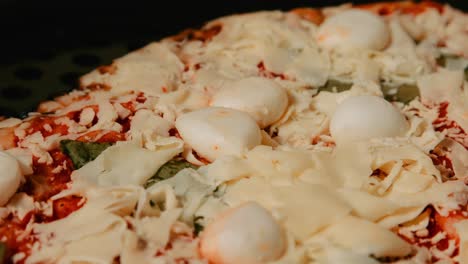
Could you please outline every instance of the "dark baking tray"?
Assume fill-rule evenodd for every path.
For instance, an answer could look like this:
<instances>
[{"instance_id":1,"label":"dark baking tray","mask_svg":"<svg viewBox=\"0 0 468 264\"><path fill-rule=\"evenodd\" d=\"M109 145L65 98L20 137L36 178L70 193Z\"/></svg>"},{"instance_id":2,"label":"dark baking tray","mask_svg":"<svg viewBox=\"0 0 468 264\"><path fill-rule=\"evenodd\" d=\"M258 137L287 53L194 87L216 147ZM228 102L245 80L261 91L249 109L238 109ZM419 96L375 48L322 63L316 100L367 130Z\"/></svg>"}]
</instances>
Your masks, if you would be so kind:
<instances>
[{"instance_id":1,"label":"dark baking tray","mask_svg":"<svg viewBox=\"0 0 468 264\"><path fill-rule=\"evenodd\" d=\"M175 34L186 28L196 27L211 19L228 14L273 9L289 10L295 7L337 5L349 1L288 1L284 0L240 1L122 1L64 1L58 2L42 1L0 0L0 115L15 116L24 116L28 111L33 111L39 102L67 92L76 87L78 77L100 65L110 63L112 59L166 36ZM468 0L448 1L451 5L466 11ZM371 2L373 1L353 1L357 3Z\"/></svg>"}]
</instances>

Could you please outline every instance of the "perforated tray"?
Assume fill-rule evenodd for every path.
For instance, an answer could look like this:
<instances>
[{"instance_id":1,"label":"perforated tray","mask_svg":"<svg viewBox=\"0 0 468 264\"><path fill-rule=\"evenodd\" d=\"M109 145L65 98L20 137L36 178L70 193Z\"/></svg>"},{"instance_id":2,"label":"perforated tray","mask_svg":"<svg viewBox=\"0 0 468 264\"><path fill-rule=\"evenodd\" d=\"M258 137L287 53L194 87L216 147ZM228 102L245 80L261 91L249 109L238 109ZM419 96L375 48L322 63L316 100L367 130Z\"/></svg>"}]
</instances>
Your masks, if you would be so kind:
<instances>
[{"instance_id":1,"label":"perforated tray","mask_svg":"<svg viewBox=\"0 0 468 264\"><path fill-rule=\"evenodd\" d=\"M24 116L28 111L33 111L40 102L64 93L76 87L78 77L100 65L109 64L112 60L148 43L169 35L173 35L186 28L197 27L207 21L227 14L276 9L288 10L296 7L307 6L325 6L341 4L349 1L338 0L334 1L255 0L245 1L215 1L211 2L195 1L180 2L176 1L149 1L145 2L133 1L118 2L104 1L86 3L89 1L63 1L59 4L55 1L40 1L0 0L0 26L3 26L0 44L0 116ZM453 0L447 2L460 9L467 10L468 0ZM358 3L373 1L352 1Z\"/></svg>"}]
</instances>

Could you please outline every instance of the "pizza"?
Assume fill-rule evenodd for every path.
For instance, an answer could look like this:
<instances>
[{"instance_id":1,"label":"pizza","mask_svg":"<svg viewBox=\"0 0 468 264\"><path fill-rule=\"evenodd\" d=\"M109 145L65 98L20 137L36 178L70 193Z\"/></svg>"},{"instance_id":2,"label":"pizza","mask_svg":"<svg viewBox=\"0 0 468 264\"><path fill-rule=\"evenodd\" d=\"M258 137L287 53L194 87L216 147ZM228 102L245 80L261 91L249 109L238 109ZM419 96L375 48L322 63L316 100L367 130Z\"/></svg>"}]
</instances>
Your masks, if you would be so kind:
<instances>
[{"instance_id":1,"label":"pizza","mask_svg":"<svg viewBox=\"0 0 468 264\"><path fill-rule=\"evenodd\" d=\"M42 103L24 119L4 117L0 124L0 256L5 263L210 263L214 264L301 263L468 263L468 15L450 6L433 2L389 2L364 5L347 4L317 9L299 8L288 11L265 11L227 16L209 22L200 29L192 29L150 44L82 76L79 87L67 94Z\"/></svg>"}]
</instances>

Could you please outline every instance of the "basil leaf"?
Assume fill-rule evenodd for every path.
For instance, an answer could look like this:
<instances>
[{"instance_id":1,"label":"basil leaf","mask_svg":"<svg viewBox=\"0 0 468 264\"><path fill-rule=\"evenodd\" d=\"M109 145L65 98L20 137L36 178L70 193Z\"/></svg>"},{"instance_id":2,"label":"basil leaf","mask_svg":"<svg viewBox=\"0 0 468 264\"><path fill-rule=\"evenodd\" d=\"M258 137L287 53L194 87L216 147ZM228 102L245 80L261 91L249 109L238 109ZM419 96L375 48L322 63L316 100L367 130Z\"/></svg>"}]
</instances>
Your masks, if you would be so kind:
<instances>
[{"instance_id":1,"label":"basil leaf","mask_svg":"<svg viewBox=\"0 0 468 264\"><path fill-rule=\"evenodd\" d=\"M195 236L199 236L197 235L204 230L204 226L200 223L199 222L199 221L204 219L204 217L202 216L196 216L193 221L194 231Z\"/></svg>"},{"instance_id":2,"label":"basil leaf","mask_svg":"<svg viewBox=\"0 0 468 264\"><path fill-rule=\"evenodd\" d=\"M388 101L396 101L401 102L407 104L419 95L419 90L417 86L409 84L404 84L400 86L393 86L383 83L381 85L384 96ZM337 93L349 90L352 87L353 83L342 82L337 80L329 79L325 85L319 88L319 92L324 91L333 92L337 92ZM467 70L464 72L468 72L468 68Z\"/></svg>"},{"instance_id":3,"label":"basil leaf","mask_svg":"<svg viewBox=\"0 0 468 264\"><path fill-rule=\"evenodd\" d=\"M441 66L442 67L446 67L447 65L449 60L455 60L459 58L459 56L452 54L441 54L436 60L437 65Z\"/></svg>"},{"instance_id":4,"label":"basil leaf","mask_svg":"<svg viewBox=\"0 0 468 264\"><path fill-rule=\"evenodd\" d=\"M466 68L465 66L464 73L465 81L468 81L468 65Z\"/></svg>"},{"instance_id":5,"label":"basil leaf","mask_svg":"<svg viewBox=\"0 0 468 264\"><path fill-rule=\"evenodd\" d=\"M71 140L62 140L60 143L60 150L64 153L71 159L75 169L79 169L89 162L94 160L106 149L112 145L111 143L103 143L83 142Z\"/></svg>"},{"instance_id":6,"label":"basil leaf","mask_svg":"<svg viewBox=\"0 0 468 264\"><path fill-rule=\"evenodd\" d=\"M343 82L337 80L329 79L325 85L319 88L319 91L337 92L337 93L345 91L351 89L353 83L349 83Z\"/></svg>"},{"instance_id":7,"label":"basil leaf","mask_svg":"<svg viewBox=\"0 0 468 264\"><path fill-rule=\"evenodd\" d=\"M378 257L372 254L371 253L370 257L381 263L393 263L397 261L409 258L408 256L396 257L398 256L386 256Z\"/></svg>"},{"instance_id":8,"label":"basil leaf","mask_svg":"<svg viewBox=\"0 0 468 264\"><path fill-rule=\"evenodd\" d=\"M397 87L384 84L381 85L382 91L386 100L391 101L397 101L406 104L408 103L420 95L418 87L416 85L408 84L401 84L403 85Z\"/></svg>"},{"instance_id":9,"label":"basil leaf","mask_svg":"<svg viewBox=\"0 0 468 264\"><path fill-rule=\"evenodd\" d=\"M177 174L180 171L186 168L188 168L197 169L198 167L184 160L174 159L172 159L161 166L155 174L155 175L150 178L145 184L144 187L147 188L151 186L157 182L170 178Z\"/></svg>"}]
</instances>

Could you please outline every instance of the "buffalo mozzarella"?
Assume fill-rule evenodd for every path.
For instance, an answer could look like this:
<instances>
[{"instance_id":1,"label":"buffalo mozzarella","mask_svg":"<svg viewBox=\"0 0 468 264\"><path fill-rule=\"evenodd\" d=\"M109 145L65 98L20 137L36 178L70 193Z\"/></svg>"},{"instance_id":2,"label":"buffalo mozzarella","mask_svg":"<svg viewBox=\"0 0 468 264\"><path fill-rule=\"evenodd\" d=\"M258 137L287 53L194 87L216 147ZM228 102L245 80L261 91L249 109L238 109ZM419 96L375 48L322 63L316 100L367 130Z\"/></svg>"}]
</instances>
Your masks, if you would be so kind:
<instances>
[{"instance_id":1,"label":"buffalo mozzarella","mask_svg":"<svg viewBox=\"0 0 468 264\"><path fill-rule=\"evenodd\" d=\"M284 88L272 80L258 77L250 77L224 86L222 90L215 94L210 105L215 106L231 108L246 112L252 116L262 128L270 125L276 121L282 116L286 109L288 104L288 96Z\"/></svg>"},{"instance_id":2,"label":"buffalo mozzarella","mask_svg":"<svg viewBox=\"0 0 468 264\"><path fill-rule=\"evenodd\" d=\"M317 34L317 40L320 45L327 48L348 49L361 48L365 49L380 50L384 49L387 46L390 39L390 31L387 25L383 19L376 15L367 11L355 9L351 9L337 14L326 19L324 23L319 27Z\"/></svg>"},{"instance_id":3,"label":"buffalo mozzarella","mask_svg":"<svg viewBox=\"0 0 468 264\"><path fill-rule=\"evenodd\" d=\"M177 119L175 125L183 140L201 156L209 161L213 161L218 157L224 155L234 155L238 156L242 154L261 143L261 134L260 129L255 121L251 116L244 112L233 109L220 107L210 107L183 114Z\"/></svg>"},{"instance_id":4,"label":"buffalo mozzarella","mask_svg":"<svg viewBox=\"0 0 468 264\"><path fill-rule=\"evenodd\" d=\"M330 131L332 136L335 141L340 142L360 140L383 137L395 137L404 135L408 128L408 124L404 116L391 104L382 98L377 96L354 96L346 99L338 105L331 119L330 126Z\"/></svg>"},{"instance_id":5,"label":"buffalo mozzarella","mask_svg":"<svg viewBox=\"0 0 468 264\"><path fill-rule=\"evenodd\" d=\"M210 223L207 227L201 237L200 248L201 255L212 263L217 264L258 264L276 260L281 257L285 250L286 243L282 228L268 211L255 202L248 202L219 215L212 223Z\"/></svg>"},{"instance_id":6,"label":"buffalo mozzarella","mask_svg":"<svg viewBox=\"0 0 468 264\"><path fill-rule=\"evenodd\" d=\"M22 176L21 170L18 161L12 156L6 153L7 152L0 151L0 206L6 205L9 200L15 193L19 187L21 182Z\"/></svg>"}]
</instances>

